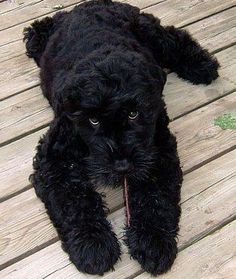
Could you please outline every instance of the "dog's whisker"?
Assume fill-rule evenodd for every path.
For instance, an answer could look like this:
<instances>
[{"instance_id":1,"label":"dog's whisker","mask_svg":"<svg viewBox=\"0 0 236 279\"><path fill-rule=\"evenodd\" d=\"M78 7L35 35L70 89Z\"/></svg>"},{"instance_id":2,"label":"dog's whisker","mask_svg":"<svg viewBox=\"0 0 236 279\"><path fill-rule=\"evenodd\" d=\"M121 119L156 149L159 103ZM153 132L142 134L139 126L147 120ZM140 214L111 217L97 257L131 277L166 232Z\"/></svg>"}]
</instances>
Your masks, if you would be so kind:
<instances>
[{"instance_id":1,"label":"dog's whisker","mask_svg":"<svg viewBox=\"0 0 236 279\"><path fill-rule=\"evenodd\" d=\"M107 142L107 144L109 147L112 153L114 152L113 148L109 142Z\"/></svg>"}]
</instances>

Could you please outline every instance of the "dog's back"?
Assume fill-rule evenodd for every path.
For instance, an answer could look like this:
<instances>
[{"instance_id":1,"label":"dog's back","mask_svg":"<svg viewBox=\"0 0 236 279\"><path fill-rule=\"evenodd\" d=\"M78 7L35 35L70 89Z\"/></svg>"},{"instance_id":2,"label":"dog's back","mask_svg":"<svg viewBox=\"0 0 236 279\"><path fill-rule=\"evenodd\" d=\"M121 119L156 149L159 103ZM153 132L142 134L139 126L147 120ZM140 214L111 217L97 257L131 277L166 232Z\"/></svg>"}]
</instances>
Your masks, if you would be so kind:
<instances>
[{"instance_id":1,"label":"dog's back","mask_svg":"<svg viewBox=\"0 0 236 279\"><path fill-rule=\"evenodd\" d=\"M81 4L68 13L64 12L57 13L53 18L46 18L41 21L35 21L30 27L25 29L24 34L24 39L26 42L27 55L34 60L41 69L41 86L44 94L50 102L52 92L53 80L56 76L64 76L63 71L69 71L82 61L86 64L86 59L88 56L93 57L94 61L102 55L100 52L107 54L116 49L121 49L121 51L130 50L137 50L141 51L142 47L136 39L132 31L135 25L135 21L139 14L139 9L130 5L121 3L103 0L105 1L92 1ZM148 52L146 49L144 52Z\"/></svg>"}]
</instances>

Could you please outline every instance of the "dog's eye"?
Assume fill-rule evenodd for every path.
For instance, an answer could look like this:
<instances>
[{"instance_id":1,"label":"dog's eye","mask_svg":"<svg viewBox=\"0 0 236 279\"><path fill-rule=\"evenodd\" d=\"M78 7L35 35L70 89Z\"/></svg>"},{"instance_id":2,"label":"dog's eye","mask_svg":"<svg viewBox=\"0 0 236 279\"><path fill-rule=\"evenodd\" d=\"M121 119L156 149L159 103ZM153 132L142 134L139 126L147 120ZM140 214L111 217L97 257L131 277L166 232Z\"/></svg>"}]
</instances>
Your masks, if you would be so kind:
<instances>
[{"instance_id":1,"label":"dog's eye","mask_svg":"<svg viewBox=\"0 0 236 279\"><path fill-rule=\"evenodd\" d=\"M89 118L90 123L94 126L100 125L99 124L99 120L96 118Z\"/></svg>"},{"instance_id":2,"label":"dog's eye","mask_svg":"<svg viewBox=\"0 0 236 279\"><path fill-rule=\"evenodd\" d=\"M137 118L138 114L138 112L136 111L132 111L130 112L129 112L128 116L130 120L133 120Z\"/></svg>"}]
</instances>

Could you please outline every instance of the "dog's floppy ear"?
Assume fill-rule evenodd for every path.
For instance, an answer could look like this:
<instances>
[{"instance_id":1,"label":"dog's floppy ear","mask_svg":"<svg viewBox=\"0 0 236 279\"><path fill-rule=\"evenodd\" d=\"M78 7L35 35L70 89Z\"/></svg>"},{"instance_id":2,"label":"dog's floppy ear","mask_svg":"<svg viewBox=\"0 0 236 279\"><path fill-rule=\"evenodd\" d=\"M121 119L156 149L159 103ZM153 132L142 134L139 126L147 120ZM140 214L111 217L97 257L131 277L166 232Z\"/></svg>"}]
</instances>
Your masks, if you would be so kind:
<instances>
[{"instance_id":1,"label":"dog's floppy ear","mask_svg":"<svg viewBox=\"0 0 236 279\"><path fill-rule=\"evenodd\" d=\"M59 12L61 13L57 13L54 17L47 17L41 20L37 20L32 23L30 27L25 28L23 32L24 37L23 40L26 44L26 53L28 57L33 58L38 66L40 67L40 59L46 47L49 37L53 34L56 29L57 24L63 19L63 16L67 13L65 12Z\"/></svg>"},{"instance_id":2,"label":"dog's floppy ear","mask_svg":"<svg viewBox=\"0 0 236 279\"><path fill-rule=\"evenodd\" d=\"M24 37L23 39L25 43L26 41L26 53L28 57L33 58L38 66L39 66L41 56L44 51L47 44L48 39L52 33L53 31L53 18L47 17L42 20L37 20L32 23L31 26L24 29Z\"/></svg>"}]
</instances>

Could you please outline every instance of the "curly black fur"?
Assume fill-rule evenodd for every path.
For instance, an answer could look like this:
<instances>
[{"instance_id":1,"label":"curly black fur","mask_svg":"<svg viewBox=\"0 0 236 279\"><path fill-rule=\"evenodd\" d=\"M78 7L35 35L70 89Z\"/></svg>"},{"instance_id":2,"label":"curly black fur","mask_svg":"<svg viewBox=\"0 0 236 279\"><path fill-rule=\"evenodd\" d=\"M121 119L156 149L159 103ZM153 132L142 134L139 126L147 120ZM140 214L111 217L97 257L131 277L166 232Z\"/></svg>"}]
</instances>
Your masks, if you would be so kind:
<instances>
[{"instance_id":1,"label":"curly black fur","mask_svg":"<svg viewBox=\"0 0 236 279\"><path fill-rule=\"evenodd\" d=\"M31 179L37 194L45 204L48 213L58 232L64 248L69 254L71 260L79 270L93 274L102 274L112 268L120 256L120 245L106 217L107 211L102 195L95 191L101 185L120 187L125 175L128 180L131 218L130 226L126 228L125 241L132 257L138 261L145 270L155 275L165 272L170 268L177 254L176 238L180 213L180 191L182 180L182 174L177 153L176 139L168 130L169 121L163 100L162 93L166 78L163 68L168 68L195 84L202 83L208 84L218 77L218 62L184 31L171 26L163 27L158 19L149 14L141 13L139 9L126 4L108 1L91 1L74 8L71 12L58 13L53 17L34 22L25 32L26 47L28 56L35 59L41 70L40 74L42 91L52 106L55 116L46 135L40 140L34 162L34 172ZM128 117L131 111L138 112L133 120ZM90 120L95 118L100 122L92 125Z\"/></svg>"}]
</instances>

